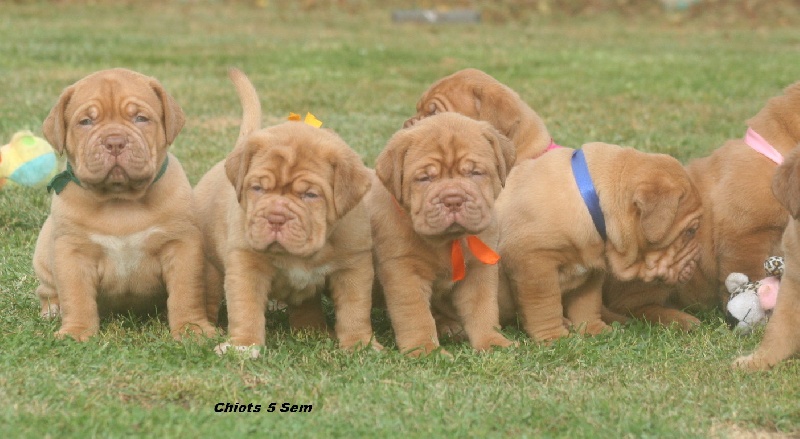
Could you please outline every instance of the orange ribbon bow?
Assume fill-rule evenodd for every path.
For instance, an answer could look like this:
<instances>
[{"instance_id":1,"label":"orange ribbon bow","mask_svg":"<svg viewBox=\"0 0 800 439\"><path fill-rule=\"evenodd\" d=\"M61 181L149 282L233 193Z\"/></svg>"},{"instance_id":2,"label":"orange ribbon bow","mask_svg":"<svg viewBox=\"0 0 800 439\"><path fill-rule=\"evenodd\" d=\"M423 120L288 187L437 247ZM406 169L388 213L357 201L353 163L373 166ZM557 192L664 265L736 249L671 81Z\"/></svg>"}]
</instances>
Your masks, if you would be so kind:
<instances>
[{"instance_id":1,"label":"orange ribbon bow","mask_svg":"<svg viewBox=\"0 0 800 439\"><path fill-rule=\"evenodd\" d=\"M490 265L494 265L500 260L500 256L475 235L468 235L466 238L468 247L471 252L480 262ZM451 257L452 279L454 283L461 280L465 277L466 271L466 265L462 245L460 239L454 239L451 245ZM405 214L405 211L393 195L392 199L396 208L401 214Z\"/></svg>"},{"instance_id":2,"label":"orange ribbon bow","mask_svg":"<svg viewBox=\"0 0 800 439\"><path fill-rule=\"evenodd\" d=\"M484 264L493 265L500 261L500 256L495 252L475 235L470 235L466 237L468 248L477 259ZM466 272L466 266L461 241L459 238L452 242L451 251L452 279L454 282L462 280L465 276Z\"/></svg>"}]
</instances>

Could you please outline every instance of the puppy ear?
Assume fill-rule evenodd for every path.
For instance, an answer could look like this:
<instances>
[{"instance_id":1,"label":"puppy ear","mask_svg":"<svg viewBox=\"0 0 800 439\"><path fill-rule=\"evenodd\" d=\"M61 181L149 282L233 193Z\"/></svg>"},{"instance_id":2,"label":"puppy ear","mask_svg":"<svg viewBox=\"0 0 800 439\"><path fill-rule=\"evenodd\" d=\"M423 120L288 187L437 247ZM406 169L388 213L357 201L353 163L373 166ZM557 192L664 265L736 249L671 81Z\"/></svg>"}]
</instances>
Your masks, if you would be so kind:
<instances>
[{"instance_id":1,"label":"puppy ear","mask_svg":"<svg viewBox=\"0 0 800 439\"><path fill-rule=\"evenodd\" d=\"M473 96L474 100L475 112L476 114L480 114L481 106L482 106L483 94L483 88L481 87L477 87L473 88Z\"/></svg>"},{"instance_id":2,"label":"puppy ear","mask_svg":"<svg viewBox=\"0 0 800 439\"><path fill-rule=\"evenodd\" d=\"M780 204L786 208L794 219L800 219L800 154L800 148L796 148L787 157L785 161L777 168L772 181L772 193Z\"/></svg>"},{"instance_id":3,"label":"puppy ear","mask_svg":"<svg viewBox=\"0 0 800 439\"><path fill-rule=\"evenodd\" d=\"M640 225L647 241L655 244L664 238L675 219L682 194L680 190L662 184L649 182L639 184L634 191L633 202L639 213Z\"/></svg>"},{"instance_id":4,"label":"puppy ear","mask_svg":"<svg viewBox=\"0 0 800 439\"><path fill-rule=\"evenodd\" d=\"M185 124L185 116L182 109L170 94L168 94L161 84L156 79L151 79L150 85L153 90L161 101L163 112L164 113L162 122L164 126L167 145L171 145Z\"/></svg>"},{"instance_id":5,"label":"puppy ear","mask_svg":"<svg viewBox=\"0 0 800 439\"><path fill-rule=\"evenodd\" d=\"M58 101L55 106L51 109L43 124L42 128L43 134L46 139L60 155L63 153L66 147L66 125L68 121L65 120L65 110L73 95L75 90L74 86L70 86L65 89L60 96Z\"/></svg>"},{"instance_id":6,"label":"puppy ear","mask_svg":"<svg viewBox=\"0 0 800 439\"><path fill-rule=\"evenodd\" d=\"M517 110L519 106L514 102L514 98L519 99L518 95L512 90L500 84L487 84L473 89L473 95L475 99L475 106L478 119L486 121L495 127L504 135L510 139L514 138L521 123L520 115Z\"/></svg>"},{"instance_id":7,"label":"puppy ear","mask_svg":"<svg viewBox=\"0 0 800 439\"><path fill-rule=\"evenodd\" d=\"M409 140L405 129L396 133L389 141L384 149L376 159L375 166L376 175L392 195L396 198L398 202L402 202L403 167L405 155L409 144Z\"/></svg>"},{"instance_id":8,"label":"puppy ear","mask_svg":"<svg viewBox=\"0 0 800 439\"><path fill-rule=\"evenodd\" d=\"M241 204L243 189L244 179L248 170L253 156L255 152L255 148L250 146L247 142L240 142L227 157L224 164L226 175L236 191L237 199Z\"/></svg>"},{"instance_id":9,"label":"puppy ear","mask_svg":"<svg viewBox=\"0 0 800 439\"><path fill-rule=\"evenodd\" d=\"M342 151L333 164L334 171L333 182L333 201L336 217L340 218L354 208L362 199L371 187L372 180L369 171L355 152L349 149Z\"/></svg>"},{"instance_id":10,"label":"puppy ear","mask_svg":"<svg viewBox=\"0 0 800 439\"><path fill-rule=\"evenodd\" d=\"M501 181L501 186L504 186L508 173L513 166L515 161L516 153L513 143L506 137L500 133L492 126L486 122L481 122L483 136L489 141L493 148L495 153L497 165L497 171Z\"/></svg>"}]
</instances>

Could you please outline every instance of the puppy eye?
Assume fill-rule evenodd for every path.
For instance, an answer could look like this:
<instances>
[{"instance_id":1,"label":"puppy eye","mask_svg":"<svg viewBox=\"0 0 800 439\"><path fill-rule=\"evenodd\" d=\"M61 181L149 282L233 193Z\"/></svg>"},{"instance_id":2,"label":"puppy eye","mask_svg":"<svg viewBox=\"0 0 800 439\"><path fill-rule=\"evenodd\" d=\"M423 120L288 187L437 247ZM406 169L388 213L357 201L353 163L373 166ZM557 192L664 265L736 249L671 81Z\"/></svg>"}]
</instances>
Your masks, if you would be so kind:
<instances>
[{"instance_id":1,"label":"puppy eye","mask_svg":"<svg viewBox=\"0 0 800 439\"><path fill-rule=\"evenodd\" d=\"M254 185L250 187L250 190L256 193L260 193L259 194L264 192L264 188L262 186L258 185Z\"/></svg>"},{"instance_id":2,"label":"puppy eye","mask_svg":"<svg viewBox=\"0 0 800 439\"><path fill-rule=\"evenodd\" d=\"M424 182L428 182L432 181L432 177L428 175L423 175L421 176L416 178L415 181L418 182L422 183Z\"/></svg>"},{"instance_id":3,"label":"puppy eye","mask_svg":"<svg viewBox=\"0 0 800 439\"><path fill-rule=\"evenodd\" d=\"M318 194L314 192L309 191L304 193L301 196L302 199L306 199L308 200L320 198Z\"/></svg>"},{"instance_id":4,"label":"puppy eye","mask_svg":"<svg viewBox=\"0 0 800 439\"><path fill-rule=\"evenodd\" d=\"M84 118L79 121L78 124L82 126L89 126L93 125L93 121L92 119L87 117L88 118Z\"/></svg>"},{"instance_id":5,"label":"puppy eye","mask_svg":"<svg viewBox=\"0 0 800 439\"><path fill-rule=\"evenodd\" d=\"M486 174L483 171L479 170L475 169L477 170L473 170L468 174L473 177L482 176Z\"/></svg>"},{"instance_id":6,"label":"puppy eye","mask_svg":"<svg viewBox=\"0 0 800 439\"><path fill-rule=\"evenodd\" d=\"M697 229L696 227L693 227L686 230L685 233L687 237L691 238L695 236Z\"/></svg>"},{"instance_id":7,"label":"puppy eye","mask_svg":"<svg viewBox=\"0 0 800 439\"><path fill-rule=\"evenodd\" d=\"M137 115L134 119L134 123L146 123L150 121L150 119L145 116L141 115Z\"/></svg>"},{"instance_id":8,"label":"puppy eye","mask_svg":"<svg viewBox=\"0 0 800 439\"><path fill-rule=\"evenodd\" d=\"M435 115L437 111L437 108L435 104L431 103L429 106L429 115Z\"/></svg>"}]
</instances>

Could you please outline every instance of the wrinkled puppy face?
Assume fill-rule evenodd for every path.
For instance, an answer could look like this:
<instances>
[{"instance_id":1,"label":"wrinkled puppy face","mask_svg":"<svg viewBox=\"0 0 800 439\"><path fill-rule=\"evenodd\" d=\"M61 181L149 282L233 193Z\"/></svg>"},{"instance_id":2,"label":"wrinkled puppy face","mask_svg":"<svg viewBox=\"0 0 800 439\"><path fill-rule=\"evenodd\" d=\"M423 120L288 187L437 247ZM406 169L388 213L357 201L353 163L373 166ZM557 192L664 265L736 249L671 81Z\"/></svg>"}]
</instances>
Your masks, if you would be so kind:
<instances>
[{"instance_id":1,"label":"wrinkled puppy face","mask_svg":"<svg viewBox=\"0 0 800 439\"><path fill-rule=\"evenodd\" d=\"M323 247L334 223L356 206L370 187L370 174L358 156L342 139L329 130L315 128L300 122L286 123L257 131L242 140L227 158L225 165L226 174L236 190L240 205L245 211L245 235L248 245L256 251L305 257L312 255Z\"/></svg>"},{"instance_id":2,"label":"wrinkled puppy face","mask_svg":"<svg viewBox=\"0 0 800 439\"><path fill-rule=\"evenodd\" d=\"M168 95L157 80L126 69L112 69L98 72L88 76L66 89L44 122L43 129L46 138L60 154L65 152L76 176L84 187L103 197L133 199L142 196L156 176L166 156L166 150L184 125L184 114L172 97Z\"/></svg>"},{"instance_id":3,"label":"wrinkled puppy face","mask_svg":"<svg viewBox=\"0 0 800 439\"><path fill-rule=\"evenodd\" d=\"M684 283L691 279L697 267L700 254L700 242L697 235L701 222L702 209L700 196L682 166L674 158L659 154L652 155L651 159L641 165L635 172L632 182L633 191L630 195L631 216L639 223L628 226L635 236L639 254L635 263L626 268L614 270L617 277L623 280L637 278L647 281L658 281L668 284Z\"/></svg>"},{"instance_id":4,"label":"wrinkled puppy face","mask_svg":"<svg viewBox=\"0 0 800 439\"><path fill-rule=\"evenodd\" d=\"M376 174L410 216L415 231L422 236L452 239L467 234L478 234L492 222L494 200L498 196L507 174L514 161L514 150L510 142L486 122L480 122L455 113L442 113L419 122L412 127L396 132L376 161Z\"/></svg>"}]
</instances>

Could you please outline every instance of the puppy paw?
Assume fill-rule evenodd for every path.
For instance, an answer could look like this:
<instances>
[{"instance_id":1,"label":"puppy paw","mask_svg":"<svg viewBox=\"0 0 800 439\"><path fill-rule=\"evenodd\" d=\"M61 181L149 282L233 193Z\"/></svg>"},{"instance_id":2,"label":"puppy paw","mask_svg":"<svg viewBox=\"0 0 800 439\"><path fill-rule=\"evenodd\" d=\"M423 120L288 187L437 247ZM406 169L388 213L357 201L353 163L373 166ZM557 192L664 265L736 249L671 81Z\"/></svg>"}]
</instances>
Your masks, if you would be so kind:
<instances>
[{"instance_id":1,"label":"puppy paw","mask_svg":"<svg viewBox=\"0 0 800 439\"><path fill-rule=\"evenodd\" d=\"M284 310L289 306L284 302L276 300L269 300L267 304L267 311L271 311L271 312Z\"/></svg>"},{"instance_id":2,"label":"puppy paw","mask_svg":"<svg viewBox=\"0 0 800 439\"><path fill-rule=\"evenodd\" d=\"M755 356L755 354L750 354L737 358L733 363L733 369L740 369L753 372L760 370L770 370L770 365L765 361Z\"/></svg>"},{"instance_id":3,"label":"puppy paw","mask_svg":"<svg viewBox=\"0 0 800 439\"><path fill-rule=\"evenodd\" d=\"M56 303L49 303L47 304L42 304L42 308L40 312L40 317L47 320L52 320L58 318L60 315L60 306Z\"/></svg>"},{"instance_id":4,"label":"puppy paw","mask_svg":"<svg viewBox=\"0 0 800 439\"><path fill-rule=\"evenodd\" d=\"M188 337L195 336L213 337L219 335L218 329L213 325L208 322L199 322L197 323L191 323L182 325L180 329L171 331L171 334L175 340L180 340Z\"/></svg>"},{"instance_id":5,"label":"puppy paw","mask_svg":"<svg viewBox=\"0 0 800 439\"><path fill-rule=\"evenodd\" d=\"M221 356L227 354L228 352L245 357L245 358L256 359L260 357L260 351L259 347L255 345L243 346L233 345L229 342L225 342L218 345L214 348L215 353Z\"/></svg>"},{"instance_id":6,"label":"puppy paw","mask_svg":"<svg viewBox=\"0 0 800 439\"><path fill-rule=\"evenodd\" d=\"M549 343L562 338L569 336L569 331L564 327L560 327L549 330L536 331L528 334L535 340L540 342Z\"/></svg>"},{"instance_id":7,"label":"puppy paw","mask_svg":"<svg viewBox=\"0 0 800 439\"><path fill-rule=\"evenodd\" d=\"M604 333L609 332L613 329L602 321L598 320L584 324L581 324L578 328L578 332L583 335L598 335Z\"/></svg>"},{"instance_id":8,"label":"puppy paw","mask_svg":"<svg viewBox=\"0 0 800 439\"><path fill-rule=\"evenodd\" d=\"M97 334L98 330L97 328L79 327L75 326L63 327L63 326L54 334L57 339L63 339L66 337L70 337L77 341L82 342L86 341L93 336Z\"/></svg>"},{"instance_id":9,"label":"puppy paw","mask_svg":"<svg viewBox=\"0 0 800 439\"><path fill-rule=\"evenodd\" d=\"M467 339L467 335L462 325L454 320L445 319L447 320L437 320L437 334L439 338L447 338L452 341L458 342L459 341L464 341Z\"/></svg>"},{"instance_id":10,"label":"puppy paw","mask_svg":"<svg viewBox=\"0 0 800 439\"><path fill-rule=\"evenodd\" d=\"M518 343L509 340L500 334L492 334L491 336L487 337L479 342L472 344L473 348L479 351L487 351L492 349L496 347L505 348L513 346L515 347L518 346Z\"/></svg>"},{"instance_id":11,"label":"puppy paw","mask_svg":"<svg viewBox=\"0 0 800 439\"><path fill-rule=\"evenodd\" d=\"M446 357L453 357L449 352L442 348L438 344L431 342L427 342L415 347L409 348L400 348L401 352L408 357L413 358L417 358L430 355L430 354L437 353Z\"/></svg>"},{"instance_id":12,"label":"puppy paw","mask_svg":"<svg viewBox=\"0 0 800 439\"><path fill-rule=\"evenodd\" d=\"M376 351L381 351L385 348L370 334L369 337L345 337L339 339L339 347L344 350L351 351L357 351L368 347Z\"/></svg>"},{"instance_id":13,"label":"puppy paw","mask_svg":"<svg viewBox=\"0 0 800 439\"><path fill-rule=\"evenodd\" d=\"M687 315L681 317L672 322L673 325L679 325L680 329L684 331L689 332L701 326L701 321L697 318L693 316L687 314Z\"/></svg>"}]
</instances>

